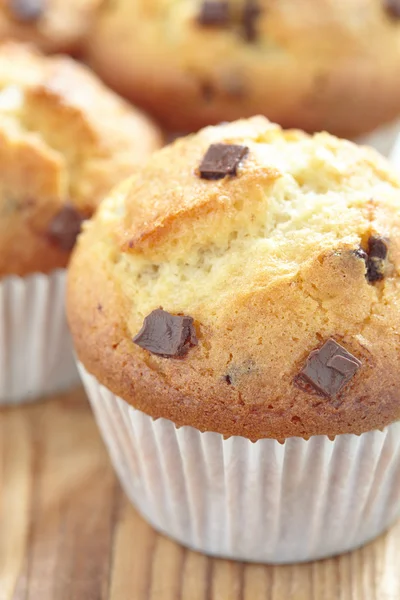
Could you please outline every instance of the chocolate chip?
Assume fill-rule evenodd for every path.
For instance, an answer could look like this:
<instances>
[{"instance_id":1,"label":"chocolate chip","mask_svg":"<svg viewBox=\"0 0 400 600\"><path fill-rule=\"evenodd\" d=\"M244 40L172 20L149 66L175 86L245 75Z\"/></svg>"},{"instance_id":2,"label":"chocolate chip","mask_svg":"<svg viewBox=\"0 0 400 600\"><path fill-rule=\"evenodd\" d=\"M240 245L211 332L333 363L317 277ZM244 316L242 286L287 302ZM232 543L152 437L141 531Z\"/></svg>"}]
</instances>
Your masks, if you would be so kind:
<instances>
[{"instance_id":1,"label":"chocolate chip","mask_svg":"<svg viewBox=\"0 0 400 600\"><path fill-rule=\"evenodd\" d=\"M202 4L200 13L197 20L201 25L206 26L223 26L228 24L230 19L229 10L229 3L226 1L222 1L205 0Z\"/></svg>"},{"instance_id":2,"label":"chocolate chip","mask_svg":"<svg viewBox=\"0 0 400 600\"><path fill-rule=\"evenodd\" d=\"M385 274L386 262L388 251L388 242L385 238L378 236L371 236L368 241L368 247L367 252L360 248L355 251L356 256L363 259L366 264L366 278L371 283L384 279Z\"/></svg>"},{"instance_id":3,"label":"chocolate chip","mask_svg":"<svg viewBox=\"0 0 400 600\"><path fill-rule=\"evenodd\" d=\"M61 249L65 251L70 252L75 245L76 239L81 230L82 223L85 219L83 215L71 204L67 203L63 207L53 218L49 225L48 231L48 235L51 241Z\"/></svg>"},{"instance_id":4,"label":"chocolate chip","mask_svg":"<svg viewBox=\"0 0 400 600\"><path fill-rule=\"evenodd\" d=\"M257 31L256 27L258 18L261 12L261 9L259 5L258 0L245 0L245 3L242 16L242 20L243 30L244 36L247 41L252 42L256 40L257 35Z\"/></svg>"},{"instance_id":5,"label":"chocolate chip","mask_svg":"<svg viewBox=\"0 0 400 600\"><path fill-rule=\"evenodd\" d=\"M371 257L386 259L388 251L388 244L386 239L382 237L371 236L368 241L368 255Z\"/></svg>"},{"instance_id":6,"label":"chocolate chip","mask_svg":"<svg viewBox=\"0 0 400 600\"><path fill-rule=\"evenodd\" d=\"M247 155L249 150L247 147L239 145L218 143L210 145L200 165L199 170L201 178L209 180L217 180L223 178L227 175L237 176L237 168L242 159Z\"/></svg>"},{"instance_id":7,"label":"chocolate chip","mask_svg":"<svg viewBox=\"0 0 400 600\"><path fill-rule=\"evenodd\" d=\"M201 83L200 88L201 94L205 102L208 103L212 102L215 96L215 89L212 83L205 81Z\"/></svg>"},{"instance_id":8,"label":"chocolate chip","mask_svg":"<svg viewBox=\"0 0 400 600\"><path fill-rule=\"evenodd\" d=\"M38 20L42 16L45 9L45 0L8 0L8 5L9 9L15 18L23 22L30 22Z\"/></svg>"},{"instance_id":9,"label":"chocolate chip","mask_svg":"<svg viewBox=\"0 0 400 600\"><path fill-rule=\"evenodd\" d=\"M149 314L145 319L141 330L133 339L134 343L154 354L167 358L180 357L185 355L191 347L197 345L198 341L193 323L193 318L186 316L173 315L162 309L156 309Z\"/></svg>"},{"instance_id":10,"label":"chocolate chip","mask_svg":"<svg viewBox=\"0 0 400 600\"><path fill-rule=\"evenodd\" d=\"M300 379L310 384L318 392L329 397L335 397L356 373L362 363L355 357L333 339L329 339L321 348L310 353L306 363L299 375Z\"/></svg>"},{"instance_id":11,"label":"chocolate chip","mask_svg":"<svg viewBox=\"0 0 400 600\"><path fill-rule=\"evenodd\" d=\"M366 276L369 282L372 283L383 280L384 279L385 265L384 260L374 257L368 258L367 268L367 272Z\"/></svg>"},{"instance_id":12,"label":"chocolate chip","mask_svg":"<svg viewBox=\"0 0 400 600\"><path fill-rule=\"evenodd\" d=\"M383 0L383 4L384 8L390 16L396 19L400 19L400 0Z\"/></svg>"}]
</instances>

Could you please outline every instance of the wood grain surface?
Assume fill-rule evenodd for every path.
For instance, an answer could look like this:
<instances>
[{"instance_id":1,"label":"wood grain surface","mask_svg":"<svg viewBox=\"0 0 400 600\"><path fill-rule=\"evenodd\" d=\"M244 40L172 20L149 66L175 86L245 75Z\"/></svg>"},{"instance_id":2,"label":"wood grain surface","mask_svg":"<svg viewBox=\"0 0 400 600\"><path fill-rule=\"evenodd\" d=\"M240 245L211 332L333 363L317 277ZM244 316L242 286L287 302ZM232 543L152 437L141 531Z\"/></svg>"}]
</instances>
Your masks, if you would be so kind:
<instances>
[{"instance_id":1,"label":"wood grain surface","mask_svg":"<svg viewBox=\"0 0 400 600\"><path fill-rule=\"evenodd\" d=\"M142 520L127 500L117 483L82 389L30 406L0 411L0 600L400 600L400 524L368 547L338 558L305 565L270 567L210 559L185 549L157 534Z\"/></svg>"}]
</instances>

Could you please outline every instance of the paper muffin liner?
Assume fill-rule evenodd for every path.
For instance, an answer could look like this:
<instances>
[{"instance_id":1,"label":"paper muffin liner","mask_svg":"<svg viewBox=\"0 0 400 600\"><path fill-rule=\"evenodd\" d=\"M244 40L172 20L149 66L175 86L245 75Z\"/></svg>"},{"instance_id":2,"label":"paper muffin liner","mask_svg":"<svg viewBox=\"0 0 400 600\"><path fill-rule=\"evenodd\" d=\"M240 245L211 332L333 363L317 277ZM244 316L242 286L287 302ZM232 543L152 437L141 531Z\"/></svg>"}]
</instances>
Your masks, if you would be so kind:
<instances>
[{"instance_id":1,"label":"paper muffin liner","mask_svg":"<svg viewBox=\"0 0 400 600\"><path fill-rule=\"evenodd\" d=\"M271 563L300 562L329 556L353 549L376 537L390 525L400 512L400 423L396 423L381 431L373 431L360 435L339 435L333 441L325 436L314 436L307 441L301 438L288 438L284 444L268 438L253 443L241 436L224 439L222 435L211 432L202 433L191 427L177 428L171 421L164 419L155 420L133 407L101 385L83 366L78 366L98 423L120 481L128 496L142 514L156 529L189 547L207 554L240 560Z\"/></svg>"},{"instance_id":2,"label":"paper muffin liner","mask_svg":"<svg viewBox=\"0 0 400 600\"><path fill-rule=\"evenodd\" d=\"M78 383L79 377L73 355L72 344L65 316L65 292L66 270L57 270L48 275L36 273L25 277L8 276L0 280L0 405L32 401L40 397L58 392Z\"/></svg>"},{"instance_id":3,"label":"paper muffin liner","mask_svg":"<svg viewBox=\"0 0 400 600\"><path fill-rule=\"evenodd\" d=\"M379 152L390 159L392 155L400 133L400 119L397 120L378 128L377 128L368 134L361 136L354 141L359 144L372 146L374 148Z\"/></svg>"}]
</instances>

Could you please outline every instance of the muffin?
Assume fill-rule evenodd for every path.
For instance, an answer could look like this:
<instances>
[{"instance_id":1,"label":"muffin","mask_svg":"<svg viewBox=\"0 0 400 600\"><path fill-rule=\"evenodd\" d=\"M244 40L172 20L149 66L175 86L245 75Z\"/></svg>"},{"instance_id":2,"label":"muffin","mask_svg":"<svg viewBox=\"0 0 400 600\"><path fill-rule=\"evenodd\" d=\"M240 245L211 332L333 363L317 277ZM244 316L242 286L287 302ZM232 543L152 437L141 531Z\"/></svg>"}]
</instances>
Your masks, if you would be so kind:
<instances>
[{"instance_id":1,"label":"muffin","mask_svg":"<svg viewBox=\"0 0 400 600\"><path fill-rule=\"evenodd\" d=\"M102 0L0 0L0 41L9 38L21 41L31 42L47 52L69 52L75 54L79 53L89 30L95 11L99 6Z\"/></svg>"},{"instance_id":2,"label":"muffin","mask_svg":"<svg viewBox=\"0 0 400 600\"><path fill-rule=\"evenodd\" d=\"M349 0L345 2L305 0L208 0L178 1L116 0L100 6L88 44L88 53L91 64L111 86L151 112L169 128L179 131L191 131L206 125L262 114L286 127L299 127L308 131L326 130L338 135L353 138L397 117L400 112L400 85L397 76L400 65L400 3L396 0Z\"/></svg>"},{"instance_id":3,"label":"muffin","mask_svg":"<svg viewBox=\"0 0 400 600\"><path fill-rule=\"evenodd\" d=\"M160 136L156 127L141 114L108 90L82 66L67 58L48 58L23 45L4 43L0 48L0 293L2 300L2 315L0 321L0 402L16 401L58 388L58 383L76 376L63 310L64 270L83 220L89 217L112 186L133 172L141 161L160 145Z\"/></svg>"},{"instance_id":4,"label":"muffin","mask_svg":"<svg viewBox=\"0 0 400 600\"><path fill-rule=\"evenodd\" d=\"M154 526L193 548L215 555L265 562L310 560L353 548L376 536L397 517L400 497L400 384L399 359L400 181L376 152L322 133L311 136L296 130L284 131L261 116L202 130L155 153L142 169L112 192L80 237L71 262L67 296L67 313L84 382L122 484L135 504Z\"/></svg>"}]
</instances>

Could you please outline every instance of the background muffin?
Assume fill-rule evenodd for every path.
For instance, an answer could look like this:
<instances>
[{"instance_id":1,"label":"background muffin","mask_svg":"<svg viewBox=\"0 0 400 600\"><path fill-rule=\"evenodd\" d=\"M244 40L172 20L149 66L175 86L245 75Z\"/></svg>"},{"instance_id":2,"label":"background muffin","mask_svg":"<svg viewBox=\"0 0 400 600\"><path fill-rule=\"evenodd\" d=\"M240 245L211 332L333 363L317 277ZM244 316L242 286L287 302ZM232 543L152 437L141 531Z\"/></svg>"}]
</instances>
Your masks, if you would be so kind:
<instances>
[{"instance_id":1,"label":"background muffin","mask_svg":"<svg viewBox=\"0 0 400 600\"><path fill-rule=\"evenodd\" d=\"M0 48L0 295L1 300L0 331L0 404L30 400L62 390L78 381L64 310L65 267L84 219L90 217L104 196L114 184L131 173L161 142L158 130L146 117L116 96L84 67L70 59L61 57L49 58L23 45L4 43Z\"/></svg>"},{"instance_id":2,"label":"background muffin","mask_svg":"<svg viewBox=\"0 0 400 600\"><path fill-rule=\"evenodd\" d=\"M0 276L11 274L23 275L33 271L47 272L66 264L82 219L89 217L103 197L113 185L131 173L160 143L160 136L156 127L142 114L128 105L107 89L84 67L65 57L48 58L25 46L7 43L0 46L0 160L1 164L0 185Z\"/></svg>"},{"instance_id":3,"label":"background muffin","mask_svg":"<svg viewBox=\"0 0 400 600\"><path fill-rule=\"evenodd\" d=\"M74 53L79 52L87 34L96 9L100 4L100 0L0 0L0 40L11 38L22 41L29 41L48 52L57 52L62 51Z\"/></svg>"},{"instance_id":4,"label":"background muffin","mask_svg":"<svg viewBox=\"0 0 400 600\"><path fill-rule=\"evenodd\" d=\"M400 512L400 378L398 366L400 229L400 182L383 158L373 151L322 133L311 137L299 131L284 131L261 117L208 129L155 153L137 174L111 193L79 240L69 272L68 314L83 379L100 427L125 491L152 524L190 547L218 556L266 562L285 562L314 559L355 548L383 531Z\"/></svg>"},{"instance_id":5,"label":"background muffin","mask_svg":"<svg viewBox=\"0 0 400 600\"><path fill-rule=\"evenodd\" d=\"M89 45L89 57L93 65L110 85L150 111L169 127L178 131L193 130L205 125L261 113L286 127L299 127L308 131L325 130L348 137L358 136L399 115L400 91L397 75L400 63L400 5L394 0L349 0L345 2L330 0L241 0L237 1L211 0L174 1L116 0L105 4L100 10Z\"/></svg>"}]
</instances>

